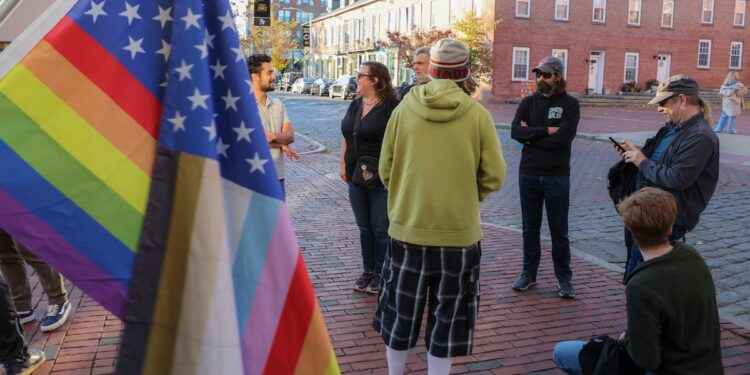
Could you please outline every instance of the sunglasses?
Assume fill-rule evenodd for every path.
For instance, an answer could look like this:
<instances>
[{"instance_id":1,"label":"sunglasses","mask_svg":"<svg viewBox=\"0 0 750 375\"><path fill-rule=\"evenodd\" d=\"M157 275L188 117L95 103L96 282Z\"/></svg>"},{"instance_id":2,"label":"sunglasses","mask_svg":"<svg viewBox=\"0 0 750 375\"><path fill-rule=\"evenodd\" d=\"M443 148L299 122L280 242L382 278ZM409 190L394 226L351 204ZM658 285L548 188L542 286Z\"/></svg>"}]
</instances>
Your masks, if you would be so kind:
<instances>
[{"instance_id":1,"label":"sunglasses","mask_svg":"<svg viewBox=\"0 0 750 375\"><path fill-rule=\"evenodd\" d=\"M359 73L358 72L357 77L358 80L362 78L362 77L366 77L370 78L374 77L370 74Z\"/></svg>"},{"instance_id":2,"label":"sunglasses","mask_svg":"<svg viewBox=\"0 0 750 375\"><path fill-rule=\"evenodd\" d=\"M536 77L538 78L543 77L544 79L548 79L552 77L553 73L550 73L538 71L536 73Z\"/></svg>"},{"instance_id":3,"label":"sunglasses","mask_svg":"<svg viewBox=\"0 0 750 375\"><path fill-rule=\"evenodd\" d=\"M658 106L663 107L672 99L676 96L671 96L657 103Z\"/></svg>"}]
</instances>

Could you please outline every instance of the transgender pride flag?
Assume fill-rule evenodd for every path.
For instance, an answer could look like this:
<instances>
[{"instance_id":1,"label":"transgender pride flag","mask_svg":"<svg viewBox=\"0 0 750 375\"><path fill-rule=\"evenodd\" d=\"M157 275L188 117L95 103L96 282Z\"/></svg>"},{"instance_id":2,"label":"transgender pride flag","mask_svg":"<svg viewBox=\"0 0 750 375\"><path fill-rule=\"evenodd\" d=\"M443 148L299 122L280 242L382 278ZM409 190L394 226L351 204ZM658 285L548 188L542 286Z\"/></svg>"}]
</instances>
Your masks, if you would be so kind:
<instances>
[{"instance_id":1,"label":"transgender pride flag","mask_svg":"<svg viewBox=\"0 0 750 375\"><path fill-rule=\"evenodd\" d=\"M227 0L87 0L78 2L30 52L0 80L0 225L126 323L118 364L118 374L336 374L340 372L292 228L250 87L249 77Z\"/></svg>"}]
</instances>

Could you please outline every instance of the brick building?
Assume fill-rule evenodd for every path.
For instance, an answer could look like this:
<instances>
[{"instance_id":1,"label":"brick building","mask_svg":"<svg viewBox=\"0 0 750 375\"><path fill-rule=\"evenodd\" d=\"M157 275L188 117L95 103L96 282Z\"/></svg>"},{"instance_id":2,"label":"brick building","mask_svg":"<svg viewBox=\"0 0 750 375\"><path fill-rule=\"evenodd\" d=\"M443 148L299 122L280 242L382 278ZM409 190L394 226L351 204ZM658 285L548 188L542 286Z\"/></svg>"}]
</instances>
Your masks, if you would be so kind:
<instances>
[{"instance_id":1,"label":"brick building","mask_svg":"<svg viewBox=\"0 0 750 375\"><path fill-rule=\"evenodd\" d=\"M496 0L495 18L502 20L495 32L492 86L493 102L520 96L529 79L534 79L531 70L542 57L553 54L565 61L569 92L576 94L615 94L622 90L625 83L637 81L637 89L646 89L646 81L653 79L661 80L673 74L689 74L706 87L719 88L729 69L742 71L750 67L744 47L746 40L750 39L750 27L746 21L746 0Z\"/></svg>"}]
</instances>

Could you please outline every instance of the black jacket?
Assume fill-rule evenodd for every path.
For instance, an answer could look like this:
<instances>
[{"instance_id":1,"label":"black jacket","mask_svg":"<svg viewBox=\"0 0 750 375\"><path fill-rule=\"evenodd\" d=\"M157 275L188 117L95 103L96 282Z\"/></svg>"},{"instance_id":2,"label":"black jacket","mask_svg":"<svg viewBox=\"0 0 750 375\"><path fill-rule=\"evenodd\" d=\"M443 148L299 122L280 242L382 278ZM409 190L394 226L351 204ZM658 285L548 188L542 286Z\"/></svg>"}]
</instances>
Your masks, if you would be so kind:
<instances>
[{"instance_id":1,"label":"black jacket","mask_svg":"<svg viewBox=\"0 0 750 375\"><path fill-rule=\"evenodd\" d=\"M580 110L578 100L566 93L546 97L538 92L523 99L517 109L511 128L511 137L524 145L519 169L521 173L532 175L547 176L570 176L571 143L575 137L580 116ZM550 135L548 129L550 127L560 127L559 132ZM520 126L522 121L529 126Z\"/></svg>"},{"instance_id":2,"label":"black jacket","mask_svg":"<svg viewBox=\"0 0 750 375\"><path fill-rule=\"evenodd\" d=\"M379 159L383 138L387 124L393 111L399 103L396 99L383 103L379 104L370 110L366 116L360 120L360 130L357 138L356 153L355 156L354 133L354 127L355 119L360 113L363 98L357 98L352 101L341 123L341 128L342 134L346 142L345 159L345 166L347 179L351 180L352 176L357 160L360 156L370 156Z\"/></svg>"}]
</instances>

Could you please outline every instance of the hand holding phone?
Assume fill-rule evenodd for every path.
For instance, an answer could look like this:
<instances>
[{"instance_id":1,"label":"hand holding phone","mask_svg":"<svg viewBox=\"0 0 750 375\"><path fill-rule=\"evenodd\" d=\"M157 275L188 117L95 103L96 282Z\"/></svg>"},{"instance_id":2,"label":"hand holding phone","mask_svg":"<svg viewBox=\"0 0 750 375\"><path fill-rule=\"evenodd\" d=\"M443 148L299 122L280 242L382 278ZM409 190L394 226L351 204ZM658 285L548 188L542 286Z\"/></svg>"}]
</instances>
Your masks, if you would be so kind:
<instances>
[{"instance_id":1,"label":"hand holding phone","mask_svg":"<svg viewBox=\"0 0 750 375\"><path fill-rule=\"evenodd\" d=\"M626 152L625 148L618 142L614 139L611 137L609 137L609 139L613 144L618 151L622 154L622 153Z\"/></svg>"}]
</instances>

